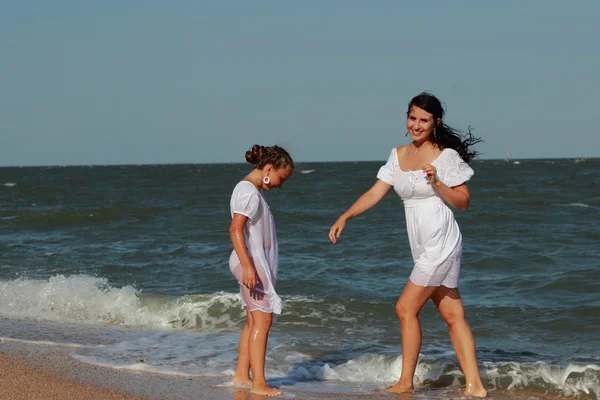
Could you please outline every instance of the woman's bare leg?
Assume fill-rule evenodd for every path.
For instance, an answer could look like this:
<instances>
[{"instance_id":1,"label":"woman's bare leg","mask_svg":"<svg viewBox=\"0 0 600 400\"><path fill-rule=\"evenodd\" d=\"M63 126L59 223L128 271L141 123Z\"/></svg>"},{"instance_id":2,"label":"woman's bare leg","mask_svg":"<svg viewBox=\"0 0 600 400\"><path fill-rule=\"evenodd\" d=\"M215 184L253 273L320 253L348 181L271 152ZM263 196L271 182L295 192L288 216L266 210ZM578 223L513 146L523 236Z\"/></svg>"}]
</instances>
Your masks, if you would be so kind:
<instances>
[{"instance_id":1,"label":"woman's bare leg","mask_svg":"<svg viewBox=\"0 0 600 400\"><path fill-rule=\"evenodd\" d=\"M451 341L455 350L458 360L465 376L466 384L464 395L474 397L487 397L487 392L483 386L480 376L476 358L476 351L475 342L470 328L465 318L463 305L457 288L448 288L444 286L440 286L433 295L432 299L436 305L440 313L448 325Z\"/></svg>"},{"instance_id":2,"label":"woman's bare leg","mask_svg":"<svg viewBox=\"0 0 600 400\"><path fill-rule=\"evenodd\" d=\"M396 312L400 321L401 328L402 348L402 369L401 376L397 384L387 389L390 392L401 393L414 391L413 379L421 346L421 329L418 315L423 306L435 291L438 287L424 287L416 285L409 280L396 305Z\"/></svg>"},{"instance_id":3,"label":"woman's bare leg","mask_svg":"<svg viewBox=\"0 0 600 400\"><path fill-rule=\"evenodd\" d=\"M251 386L253 382L249 375L250 367L249 351L248 347L251 327L253 324L252 319L252 315L246 307L246 314L247 318L246 323L241 333L239 342L238 355L238 361L235 375L233 379L233 383L238 384L242 384Z\"/></svg>"},{"instance_id":4,"label":"woman's bare leg","mask_svg":"<svg viewBox=\"0 0 600 400\"><path fill-rule=\"evenodd\" d=\"M283 393L268 386L265 378L264 371L267 341L269 332L272 322L272 314L259 311L249 311L252 315L252 325L250 331L248 346L250 363L253 378L253 382L251 392L255 394L266 396L277 396Z\"/></svg>"}]
</instances>

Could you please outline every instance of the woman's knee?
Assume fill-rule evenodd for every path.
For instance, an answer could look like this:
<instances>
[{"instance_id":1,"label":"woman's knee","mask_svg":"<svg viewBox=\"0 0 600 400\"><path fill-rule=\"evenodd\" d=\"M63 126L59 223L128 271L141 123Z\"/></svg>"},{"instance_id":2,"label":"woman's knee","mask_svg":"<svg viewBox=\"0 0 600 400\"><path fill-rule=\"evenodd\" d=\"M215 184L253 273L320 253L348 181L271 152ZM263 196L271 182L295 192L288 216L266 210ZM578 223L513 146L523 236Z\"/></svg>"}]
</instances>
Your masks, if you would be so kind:
<instances>
[{"instance_id":1,"label":"woman's knee","mask_svg":"<svg viewBox=\"0 0 600 400\"><path fill-rule=\"evenodd\" d=\"M450 330L451 329L456 326L463 323L466 323L464 315L464 312L461 310L455 310L451 309L453 310L446 310L442 312L441 313L442 317L448 326Z\"/></svg>"},{"instance_id":2,"label":"woman's knee","mask_svg":"<svg viewBox=\"0 0 600 400\"><path fill-rule=\"evenodd\" d=\"M401 301L397 301L395 309L396 309L396 313L400 321L404 321L408 319L415 318L417 318L419 311L405 302Z\"/></svg>"}]
</instances>

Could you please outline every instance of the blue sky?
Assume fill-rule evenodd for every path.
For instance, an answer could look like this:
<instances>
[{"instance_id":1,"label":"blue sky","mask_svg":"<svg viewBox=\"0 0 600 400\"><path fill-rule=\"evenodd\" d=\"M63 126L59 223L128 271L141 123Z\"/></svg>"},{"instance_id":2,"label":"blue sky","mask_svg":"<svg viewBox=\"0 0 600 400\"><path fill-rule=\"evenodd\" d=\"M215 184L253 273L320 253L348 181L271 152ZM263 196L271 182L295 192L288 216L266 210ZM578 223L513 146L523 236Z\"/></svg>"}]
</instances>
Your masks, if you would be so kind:
<instances>
[{"instance_id":1,"label":"blue sky","mask_svg":"<svg viewBox=\"0 0 600 400\"><path fill-rule=\"evenodd\" d=\"M523 158L600 156L600 131L598 127L600 55L596 41L600 36L600 2L581 0L572 2L548 0L510 1L358 1L346 0L310 1L115 1L88 2L58 1L4 1L0 11L0 165L37 165L243 162L243 154L253 143L283 145L297 161L386 160L390 148L405 143L405 109L410 98L427 89L447 104L446 123L463 130L472 125L485 142L478 147L484 158Z\"/></svg>"}]
</instances>

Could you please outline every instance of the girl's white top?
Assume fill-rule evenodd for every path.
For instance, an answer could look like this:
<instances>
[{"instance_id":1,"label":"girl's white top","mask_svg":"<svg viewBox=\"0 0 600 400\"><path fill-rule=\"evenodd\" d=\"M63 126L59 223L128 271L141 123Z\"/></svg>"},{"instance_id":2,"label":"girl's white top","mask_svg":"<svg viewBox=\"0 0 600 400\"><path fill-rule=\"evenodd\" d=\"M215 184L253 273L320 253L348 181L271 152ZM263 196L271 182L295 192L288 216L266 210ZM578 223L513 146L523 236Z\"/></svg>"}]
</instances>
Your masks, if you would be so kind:
<instances>
[{"instance_id":1,"label":"girl's white top","mask_svg":"<svg viewBox=\"0 0 600 400\"><path fill-rule=\"evenodd\" d=\"M432 187L427 176L422 170L412 171L404 171L400 169L397 152L394 147L387 162L378 172L377 178L392 186L404 203L408 236L415 265L410 280L420 286L437 286L442 285L452 288L457 287L462 253L462 237L452 212L441 196ZM466 182L473 176L474 172L455 150L447 148L431 164L437 168L438 177L446 186L454 187Z\"/></svg>"},{"instance_id":2,"label":"girl's white top","mask_svg":"<svg viewBox=\"0 0 600 400\"><path fill-rule=\"evenodd\" d=\"M236 185L232 194L230 204L231 218L236 213L249 217L244 228L244 235L247 249L255 267L264 271L266 276L269 281L267 287L267 294L274 314L281 314L282 306L282 301L275 291L275 286L278 279L278 246L274 218L267 203L261 194L251 182L243 180ZM263 291L257 287L257 291Z\"/></svg>"}]
</instances>

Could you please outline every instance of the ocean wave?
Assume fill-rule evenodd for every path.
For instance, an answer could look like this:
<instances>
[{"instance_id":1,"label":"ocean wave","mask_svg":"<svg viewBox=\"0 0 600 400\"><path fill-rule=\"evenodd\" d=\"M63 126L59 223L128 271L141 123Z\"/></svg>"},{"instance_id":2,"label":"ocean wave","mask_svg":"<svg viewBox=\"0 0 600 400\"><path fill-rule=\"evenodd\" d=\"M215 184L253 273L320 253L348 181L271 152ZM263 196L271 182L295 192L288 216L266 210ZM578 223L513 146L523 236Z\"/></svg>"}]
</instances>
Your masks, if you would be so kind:
<instances>
[{"instance_id":1,"label":"ocean wave","mask_svg":"<svg viewBox=\"0 0 600 400\"><path fill-rule=\"evenodd\" d=\"M303 174L309 174L315 172L315 170L313 169L309 169L311 170L301 170L300 173Z\"/></svg>"},{"instance_id":2,"label":"ocean wave","mask_svg":"<svg viewBox=\"0 0 600 400\"><path fill-rule=\"evenodd\" d=\"M241 312L238 294L221 292L209 295L186 296L174 298L149 294L145 295L139 290L130 285L120 288L111 287L106 279L82 275L65 276L58 275L45 280L37 280L22 278L6 281L0 281L0 303L4 305L0 310L0 316L5 318L105 325L123 325L147 327L165 327L199 329L211 329L236 325L241 319Z\"/></svg>"},{"instance_id":3,"label":"ocean wave","mask_svg":"<svg viewBox=\"0 0 600 400\"><path fill-rule=\"evenodd\" d=\"M175 297L146 292L129 285L119 288L110 286L107 279L85 275L57 275L45 280L39 280L23 278L0 282L0 303L5 304L0 310L0 317L35 320L93 324L125 325L149 327L168 327L198 330L216 329L240 325L245 319L238 293L222 292ZM326 327L334 325L336 329L353 328L358 318L364 321L374 320L376 314L391 308L385 303L358 302L345 303L335 298L314 298L302 296L284 296L283 324Z\"/></svg>"},{"instance_id":4,"label":"ocean wave","mask_svg":"<svg viewBox=\"0 0 600 400\"><path fill-rule=\"evenodd\" d=\"M481 369L482 380L489 391L526 391L531 394L535 393L556 396L576 396L597 398L600 394L600 366L595 364L579 364L555 365L540 361L535 362L486 362ZM401 356L395 357L371 354L367 354L338 365L328 363L298 364L287 374L288 378L299 381L336 381L369 383L374 384L383 383L387 384L395 382L399 379L402 369ZM451 358L421 360L417 366L415 373L415 384L431 388L460 387L465 385L464 377L458 364Z\"/></svg>"},{"instance_id":5,"label":"ocean wave","mask_svg":"<svg viewBox=\"0 0 600 400\"><path fill-rule=\"evenodd\" d=\"M5 185L3 186L8 187L14 187L18 184L12 182L8 182L3 184Z\"/></svg>"},{"instance_id":6,"label":"ocean wave","mask_svg":"<svg viewBox=\"0 0 600 400\"><path fill-rule=\"evenodd\" d=\"M123 325L145 327L169 327L181 329L206 330L230 327L243 323L245 319L238 293L220 292L176 297L145 292L131 285L118 288L110 286L107 279L85 275L57 275L45 280L26 279L26 277L0 282L0 317L21 320L30 320L109 325ZM369 315L380 311L380 308L389 308L387 304L365 303L342 304L337 298L325 299L300 296L284 296L283 324L322 327L335 325L337 329L353 328L358 318L369 320Z\"/></svg>"},{"instance_id":7,"label":"ocean wave","mask_svg":"<svg viewBox=\"0 0 600 400\"><path fill-rule=\"evenodd\" d=\"M589 208L593 208L593 207L589 205L584 203L580 203L576 202L577 203L559 204L553 204L553 206L558 207L572 207Z\"/></svg>"}]
</instances>

